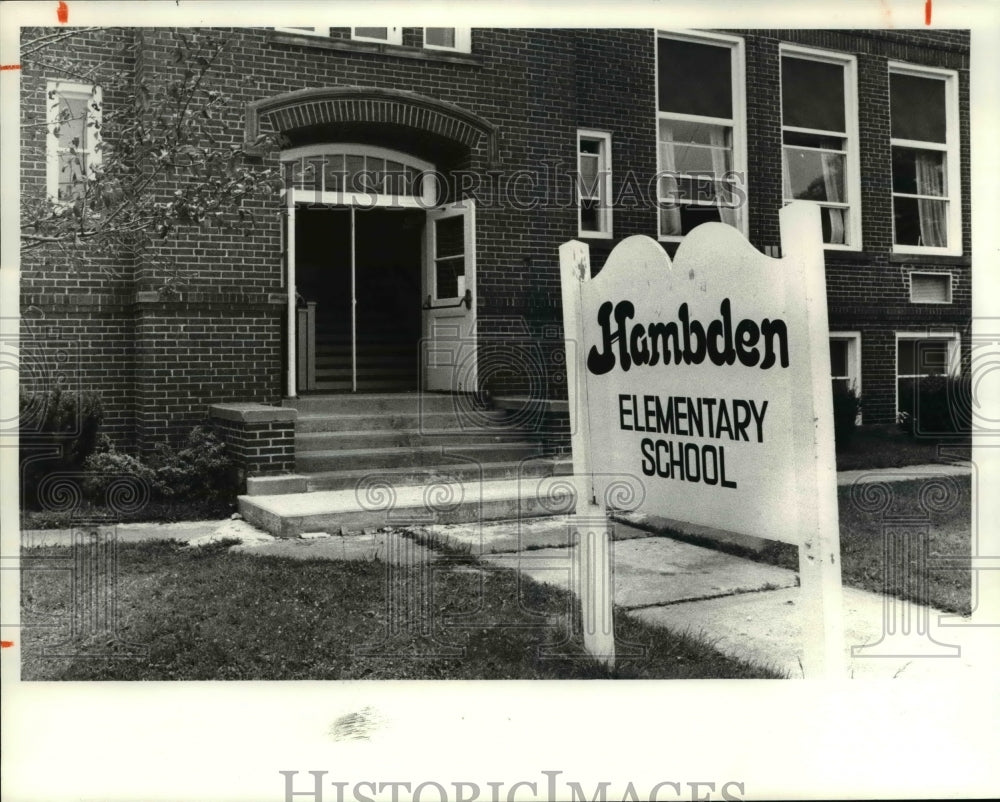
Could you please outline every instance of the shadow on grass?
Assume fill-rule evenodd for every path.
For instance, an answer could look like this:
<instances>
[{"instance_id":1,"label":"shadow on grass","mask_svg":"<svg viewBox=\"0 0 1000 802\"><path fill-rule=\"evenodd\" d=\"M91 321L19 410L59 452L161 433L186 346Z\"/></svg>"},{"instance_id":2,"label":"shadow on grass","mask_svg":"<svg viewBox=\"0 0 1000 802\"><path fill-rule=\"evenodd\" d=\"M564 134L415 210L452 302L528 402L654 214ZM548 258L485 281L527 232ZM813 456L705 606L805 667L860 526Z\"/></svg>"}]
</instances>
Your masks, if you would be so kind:
<instances>
[{"instance_id":1,"label":"shadow on grass","mask_svg":"<svg viewBox=\"0 0 1000 802\"><path fill-rule=\"evenodd\" d=\"M433 570L391 567L379 562L303 561L228 552L224 543L198 549L167 541L120 545L114 597L120 614L112 632L70 633L69 620L87 611L76 610L66 574L44 569L44 562L74 557L70 548L38 548L24 551L22 576L23 678L30 680L189 680L416 679L772 678L775 673L722 655L697 637L678 635L618 615L619 638L639 647L639 656L623 659L611 673L584 653L578 627L576 601L568 592L533 582L511 570L475 570L464 564L450 565L446 556ZM46 656L53 648L69 657ZM142 647L144 655L136 658L133 647Z\"/></svg>"},{"instance_id":2,"label":"shadow on grass","mask_svg":"<svg viewBox=\"0 0 1000 802\"><path fill-rule=\"evenodd\" d=\"M957 459L971 459L971 441L968 436L954 435L944 438L915 437L902 431L897 426L861 426L855 430L847 444L838 444L836 455L837 471L901 467L918 464L949 463Z\"/></svg>"},{"instance_id":3,"label":"shadow on grass","mask_svg":"<svg viewBox=\"0 0 1000 802\"><path fill-rule=\"evenodd\" d=\"M942 486L933 478L891 482L878 486L888 493L885 510L872 510L857 502L851 485L838 487L842 583L847 586L910 600L946 611L966 615L971 612L971 568L934 567L934 559L940 557L957 558L960 564L971 565L971 477L955 477L947 484L952 496L935 505L927 503ZM646 525L649 531L744 558L798 571L798 548L794 545L768 540L760 550L669 529L661 530ZM899 560L886 575L885 566L887 546L893 559ZM887 537L896 539L887 545Z\"/></svg>"}]
</instances>

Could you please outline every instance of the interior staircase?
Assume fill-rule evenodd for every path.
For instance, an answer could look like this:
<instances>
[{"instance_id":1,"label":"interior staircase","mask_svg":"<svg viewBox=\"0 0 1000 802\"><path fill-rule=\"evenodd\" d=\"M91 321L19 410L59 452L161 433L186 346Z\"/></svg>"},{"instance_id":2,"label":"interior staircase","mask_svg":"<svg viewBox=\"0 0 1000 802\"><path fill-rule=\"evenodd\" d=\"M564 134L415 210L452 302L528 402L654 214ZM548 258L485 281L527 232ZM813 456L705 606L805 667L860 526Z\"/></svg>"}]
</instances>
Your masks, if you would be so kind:
<instances>
[{"instance_id":1,"label":"interior staircase","mask_svg":"<svg viewBox=\"0 0 1000 802\"><path fill-rule=\"evenodd\" d=\"M362 342L356 346L357 388L363 392L412 391L418 386L416 346L412 343L401 343L396 340ZM315 344L315 391L352 391L352 358L350 338L334 334L318 331Z\"/></svg>"},{"instance_id":2,"label":"interior staircase","mask_svg":"<svg viewBox=\"0 0 1000 802\"><path fill-rule=\"evenodd\" d=\"M313 532L343 533L397 526L456 523L561 514L572 511L573 501L566 475L572 471L568 458L547 454L543 436L516 425L504 411L474 403L467 395L412 393L368 393L307 396L283 402L297 410L295 492L240 496L240 511L244 518L280 537Z\"/></svg>"}]
</instances>

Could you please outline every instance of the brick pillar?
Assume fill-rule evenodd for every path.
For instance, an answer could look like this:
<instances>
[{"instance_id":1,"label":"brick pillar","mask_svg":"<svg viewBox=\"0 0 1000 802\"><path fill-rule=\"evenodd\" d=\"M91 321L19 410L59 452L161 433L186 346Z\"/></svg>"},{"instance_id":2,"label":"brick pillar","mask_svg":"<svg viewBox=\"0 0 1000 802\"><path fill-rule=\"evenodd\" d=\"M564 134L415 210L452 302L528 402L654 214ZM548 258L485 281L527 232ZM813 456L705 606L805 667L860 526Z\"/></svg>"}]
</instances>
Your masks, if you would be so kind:
<instances>
[{"instance_id":1,"label":"brick pillar","mask_svg":"<svg viewBox=\"0 0 1000 802\"><path fill-rule=\"evenodd\" d=\"M241 490L245 490L249 478L293 473L295 466L295 428L297 413L295 409L252 403L228 403L210 406L210 416L238 468Z\"/></svg>"}]
</instances>

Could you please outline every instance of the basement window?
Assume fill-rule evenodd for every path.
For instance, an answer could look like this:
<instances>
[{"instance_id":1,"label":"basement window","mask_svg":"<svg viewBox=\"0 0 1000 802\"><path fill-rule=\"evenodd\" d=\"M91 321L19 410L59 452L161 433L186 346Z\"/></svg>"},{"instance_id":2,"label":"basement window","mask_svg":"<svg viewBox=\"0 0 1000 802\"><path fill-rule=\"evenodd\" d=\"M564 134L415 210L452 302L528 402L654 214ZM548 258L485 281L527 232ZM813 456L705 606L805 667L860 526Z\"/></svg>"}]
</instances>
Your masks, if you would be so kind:
<instances>
[{"instance_id":1,"label":"basement window","mask_svg":"<svg viewBox=\"0 0 1000 802\"><path fill-rule=\"evenodd\" d=\"M950 273L924 273L912 272L910 276L910 303L929 303L948 304L952 302L952 278Z\"/></svg>"}]
</instances>

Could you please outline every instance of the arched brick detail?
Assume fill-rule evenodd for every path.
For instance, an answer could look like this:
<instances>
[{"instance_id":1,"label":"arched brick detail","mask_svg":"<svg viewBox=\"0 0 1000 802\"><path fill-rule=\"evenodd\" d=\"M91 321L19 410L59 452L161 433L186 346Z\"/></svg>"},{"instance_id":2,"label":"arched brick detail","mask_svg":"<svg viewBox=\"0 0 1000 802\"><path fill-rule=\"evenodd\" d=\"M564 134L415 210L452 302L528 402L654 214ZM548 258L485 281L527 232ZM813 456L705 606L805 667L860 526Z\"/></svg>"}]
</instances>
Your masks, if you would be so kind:
<instances>
[{"instance_id":1,"label":"arched brick detail","mask_svg":"<svg viewBox=\"0 0 1000 802\"><path fill-rule=\"evenodd\" d=\"M252 145L262 132L280 132L324 123L357 122L393 124L435 134L455 142L471 150L485 137L489 163L494 166L498 161L497 128L481 117L453 104L404 90L349 87L319 87L294 91L248 103L246 119L246 141Z\"/></svg>"}]
</instances>

